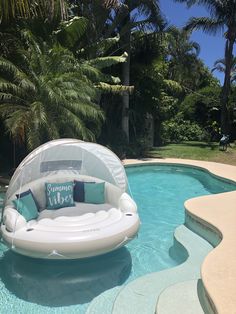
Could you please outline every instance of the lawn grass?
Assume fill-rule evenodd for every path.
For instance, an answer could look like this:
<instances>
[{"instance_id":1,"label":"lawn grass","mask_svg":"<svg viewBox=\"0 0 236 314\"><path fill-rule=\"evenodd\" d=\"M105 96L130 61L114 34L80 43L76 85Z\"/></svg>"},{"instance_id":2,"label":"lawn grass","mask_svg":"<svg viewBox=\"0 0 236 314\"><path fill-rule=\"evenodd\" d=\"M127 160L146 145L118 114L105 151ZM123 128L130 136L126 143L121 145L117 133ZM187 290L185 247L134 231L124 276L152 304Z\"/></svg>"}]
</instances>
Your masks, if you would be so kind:
<instances>
[{"instance_id":1,"label":"lawn grass","mask_svg":"<svg viewBox=\"0 0 236 314\"><path fill-rule=\"evenodd\" d=\"M193 142L184 142L179 144L169 144L165 146L152 148L148 153L148 157L157 158L179 158L186 159L201 160L218 162L232 165L236 165L236 146L231 144L231 147L228 148L226 152L219 149L218 143Z\"/></svg>"}]
</instances>

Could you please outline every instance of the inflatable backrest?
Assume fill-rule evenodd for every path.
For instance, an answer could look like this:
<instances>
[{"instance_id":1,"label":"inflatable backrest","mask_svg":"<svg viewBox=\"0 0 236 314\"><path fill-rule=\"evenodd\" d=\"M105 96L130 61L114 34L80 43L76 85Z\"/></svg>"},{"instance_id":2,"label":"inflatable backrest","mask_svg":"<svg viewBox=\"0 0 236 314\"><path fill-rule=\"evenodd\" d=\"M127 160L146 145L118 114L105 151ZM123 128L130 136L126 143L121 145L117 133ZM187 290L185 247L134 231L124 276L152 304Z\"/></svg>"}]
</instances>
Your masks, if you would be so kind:
<instances>
[{"instance_id":1,"label":"inflatable backrest","mask_svg":"<svg viewBox=\"0 0 236 314\"><path fill-rule=\"evenodd\" d=\"M46 202L45 183L61 183L71 181L78 180L86 182L104 182L103 180L96 178L88 176L84 176L76 177L72 175L63 177L55 175L49 177L41 178L23 186L15 193L17 194L22 193L29 189L32 191L39 205L41 211L46 208ZM105 181L105 202L110 204L117 208L119 203L119 199L122 193L122 190L115 186ZM16 195L12 195L7 201L6 205L12 205L12 200L16 199Z\"/></svg>"}]
</instances>

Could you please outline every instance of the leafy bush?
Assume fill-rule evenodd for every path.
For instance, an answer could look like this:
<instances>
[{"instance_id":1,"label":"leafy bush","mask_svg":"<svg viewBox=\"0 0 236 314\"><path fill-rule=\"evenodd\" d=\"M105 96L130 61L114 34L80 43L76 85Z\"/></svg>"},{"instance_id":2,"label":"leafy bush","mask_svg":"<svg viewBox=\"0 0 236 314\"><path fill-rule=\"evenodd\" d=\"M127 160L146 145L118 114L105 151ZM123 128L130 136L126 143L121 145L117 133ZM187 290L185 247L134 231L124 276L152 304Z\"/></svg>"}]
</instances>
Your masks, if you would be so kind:
<instances>
[{"instance_id":1,"label":"leafy bush","mask_svg":"<svg viewBox=\"0 0 236 314\"><path fill-rule=\"evenodd\" d=\"M115 143L111 143L108 147L117 154L120 159L131 158L136 158L145 157L150 149L151 148L148 140L144 137L135 139L135 140L128 144L127 141L126 137L124 135L117 138L116 136L117 142ZM122 132L120 132L121 136Z\"/></svg>"},{"instance_id":2,"label":"leafy bush","mask_svg":"<svg viewBox=\"0 0 236 314\"><path fill-rule=\"evenodd\" d=\"M126 157L129 158L134 158L145 157L150 149L150 142L147 138L143 137L139 137L141 138L138 138L127 146L126 149Z\"/></svg>"},{"instance_id":3,"label":"leafy bush","mask_svg":"<svg viewBox=\"0 0 236 314\"><path fill-rule=\"evenodd\" d=\"M198 124L177 117L173 119L166 121L162 124L162 133L161 135L163 143L171 142L178 143L184 141L200 141L205 140L208 136L205 130L201 128Z\"/></svg>"},{"instance_id":4,"label":"leafy bush","mask_svg":"<svg viewBox=\"0 0 236 314\"><path fill-rule=\"evenodd\" d=\"M180 112L182 112L183 117L185 120L189 120L205 127L208 124L215 120L220 123L220 103L219 103L221 87L219 86L209 86L199 90L197 93L188 94L180 105Z\"/></svg>"}]
</instances>

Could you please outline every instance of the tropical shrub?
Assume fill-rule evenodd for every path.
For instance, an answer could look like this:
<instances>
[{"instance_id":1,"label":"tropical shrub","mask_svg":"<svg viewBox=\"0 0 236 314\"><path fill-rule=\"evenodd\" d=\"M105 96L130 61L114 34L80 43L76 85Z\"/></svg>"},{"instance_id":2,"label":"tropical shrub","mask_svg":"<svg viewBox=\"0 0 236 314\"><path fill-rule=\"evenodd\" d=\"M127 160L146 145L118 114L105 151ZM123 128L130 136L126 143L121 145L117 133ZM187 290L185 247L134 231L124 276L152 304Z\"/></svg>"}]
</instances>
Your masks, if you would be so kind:
<instances>
[{"instance_id":1,"label":"tropical shrub","mask_svg":"<svg viewBox=\"0 0 236 314\"><path fill-rule=\"evenodd\" d=\"M219 122L220 118L220 101L219 103L220 87L218 86L209 86L199 90L198 92L187 95L183 101L180 106L180 110L182 113L185 120L189 120L195 122L204 127L205 127L210 123L215 120Z\"/></svg>"},{"instance_id":2,"label":"tropical shrub","mask_svg":"<svg viewBox=\"0 0 236 314\"><path fill-rule=\"evenodd\" d=\"M207 138L207 134L205 130L200 127L197 123L191 122L188 120L184 120L181 118L177 117L170 120L163 122L161 132L161 136L163 143L173 142L174 143L179 143L183 141L201 141L206 139Z\"/></svg>"},{"instance_id":3,"label":"tropical shrub","mask_svg":"<svg viewBox=\"0 0 236 314\"><path fill-rule=\"evenodd\" d=\"M125 56L118 57L98 58L91 60L77 60L74 56L72 52L56 43L49 45L44 42L36 41L30 33L26 31L22 34L27 49L19 51L23 62L23 66L17 66L8 60L3 58L0 59L0 116L4 119L5 127L14 139L26 144L29 150L31 150L47 140L62 137L76 137L85 140L94 141L100 131L101 123L104 119L104 113L98 105L98 103L101 92L117 92L122 90L122 86L113 84L119 82L118 78L104 74L100 71L105 67L118 62L125 62Z\"/></svg>"}]
</instances>

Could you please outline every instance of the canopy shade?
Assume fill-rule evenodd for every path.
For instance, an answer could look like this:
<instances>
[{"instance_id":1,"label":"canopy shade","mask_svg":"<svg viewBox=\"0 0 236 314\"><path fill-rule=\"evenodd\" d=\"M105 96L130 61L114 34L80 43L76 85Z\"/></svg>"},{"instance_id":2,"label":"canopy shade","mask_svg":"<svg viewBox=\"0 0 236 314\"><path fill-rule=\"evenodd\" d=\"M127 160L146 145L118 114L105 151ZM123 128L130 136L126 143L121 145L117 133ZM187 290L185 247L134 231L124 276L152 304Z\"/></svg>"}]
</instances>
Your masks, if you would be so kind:
<instances>
[{"instance_id":1,"label":"canopy shade","mask_svg":"<svg viewBox=\"0 0 236 314\"><path fill-rule=\"evenodd\" d=\"M41 178L56 174L60 175L60 173L65 174L85 175L98 178L115 185L123 191L127 191L127 177L123 165L117 156L107 148L98 144L80 141L75 139L59 139L48 142L42 145L29 154L20 164L17 168L10 182L7 193L7 198L10 197L24 185Z\"/></svg>"}]
</instances>

